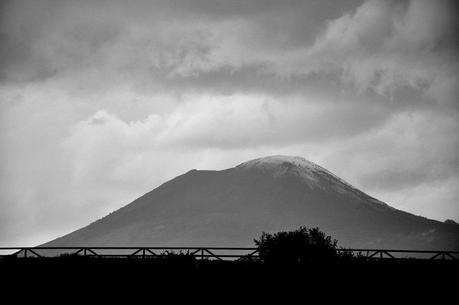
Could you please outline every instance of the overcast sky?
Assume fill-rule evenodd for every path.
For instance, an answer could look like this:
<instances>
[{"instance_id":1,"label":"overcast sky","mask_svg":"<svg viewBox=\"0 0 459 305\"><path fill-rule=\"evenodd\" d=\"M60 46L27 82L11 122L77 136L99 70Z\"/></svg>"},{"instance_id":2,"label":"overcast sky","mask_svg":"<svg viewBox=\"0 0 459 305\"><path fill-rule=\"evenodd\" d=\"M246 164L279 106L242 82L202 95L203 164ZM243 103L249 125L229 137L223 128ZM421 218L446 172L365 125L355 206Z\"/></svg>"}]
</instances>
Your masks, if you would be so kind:
<instances>
[{"instance_id":1,"label":"overcast sky","mask_svg":"<svg viewBox=\"0 0 459 305\"><path fill-rule=\"evenodd\" d=\"M456 1L355 1L257 0L71 1L1 1L0 8L0 245L36 245L79 228L126 204L164 182L191 169L224 169L253 158L275 154L299 155L321 165L362 190L397 208L442 221L448 218L459 221L459 39Z\"/></svg>"}]
</instances>

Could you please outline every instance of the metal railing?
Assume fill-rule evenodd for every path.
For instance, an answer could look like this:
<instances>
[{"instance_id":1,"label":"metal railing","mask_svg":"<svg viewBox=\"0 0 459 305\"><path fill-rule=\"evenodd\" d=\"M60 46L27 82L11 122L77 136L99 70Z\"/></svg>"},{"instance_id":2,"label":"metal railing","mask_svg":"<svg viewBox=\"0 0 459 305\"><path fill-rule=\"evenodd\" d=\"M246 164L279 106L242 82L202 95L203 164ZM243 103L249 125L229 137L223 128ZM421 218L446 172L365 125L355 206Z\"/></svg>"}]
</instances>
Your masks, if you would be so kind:
<instances>
[{"instance_id":1,"label":"metal railing","mask_svg":"<svg viewBox=\"0 0 459 305\"><path fill-rule=\"evenodd\" d=\"M153 258L164 257L170 254L186 254L198 259L223 260L259 260L259 254L257 248L249 247L0 247L0 259L11 258L35 258L72 256L79 257L120 258ZM369 259L400 259L407 258L414 259L435 260L437 259L459 261L459 251L410 250L368 249L339 249L339 253L346 253Z\"/></svg>"}]
</instances>

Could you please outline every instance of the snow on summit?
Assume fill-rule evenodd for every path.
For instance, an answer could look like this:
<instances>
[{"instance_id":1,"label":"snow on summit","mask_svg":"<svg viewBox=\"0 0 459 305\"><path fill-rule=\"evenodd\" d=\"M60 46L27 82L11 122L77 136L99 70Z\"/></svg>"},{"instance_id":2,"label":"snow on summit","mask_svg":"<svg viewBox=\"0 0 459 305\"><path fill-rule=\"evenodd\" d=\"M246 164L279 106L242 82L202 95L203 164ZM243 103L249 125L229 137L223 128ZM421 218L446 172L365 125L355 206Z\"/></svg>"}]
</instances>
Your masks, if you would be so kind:
<instances>
[{"instance_id":1,"label":"snow on summit","mask_svg":"<svg viewBox=\"0 0 459 305\"><path fill-rule=\"evenodd\" d=\"M290 176L295 176L299 177L311 188L325 188L330 187L341 192L347 191L347 192L356 190L352 185L341 179L324 168L302 157L294 156L275 155L255 159L242 163L235 168L240 169L253 169L268 173L275 177Z\"/></svg>"},{"instance_id":2,"label":"snow on summit","mask_svg":"<svg viewBox=\"0 0 459 305\"><path fill-rule=\"evenodd\" d=\"M303 157L295 156L273 155L275 156L268 156L255 159L245 162L236 167L243 168L258 168L273 169L285 165L290 164L304 169L315 170L319 169L324 170L320 166L312 162L307 160Z\"/></svg>"}]
</instances>

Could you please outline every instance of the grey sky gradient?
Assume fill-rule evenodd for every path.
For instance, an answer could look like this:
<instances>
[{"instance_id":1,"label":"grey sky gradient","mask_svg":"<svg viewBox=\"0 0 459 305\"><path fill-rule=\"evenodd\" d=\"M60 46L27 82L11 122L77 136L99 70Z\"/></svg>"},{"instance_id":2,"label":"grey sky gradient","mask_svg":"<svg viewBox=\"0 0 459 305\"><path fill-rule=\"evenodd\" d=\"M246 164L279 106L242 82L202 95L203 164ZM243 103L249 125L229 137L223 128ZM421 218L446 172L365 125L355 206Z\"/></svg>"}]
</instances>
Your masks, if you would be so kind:
<instances>
[{"instance_id":1,"label":"grey sky gradient","mask_svg":"<svg viewBox=\"0 0 459 305\"><path fill-rule=\"evenodd\" d=\"M246 1L214 0L170 1L2 1L0 15L0 245L36 245L80 227L127 203L169 179L191 169L221 169L234 166L249 159L272 154L300 155L319 164L366 192L397 208L438 220L453 219L459 222L459 42L456 1L344 1L264 0Z\"/></svg>"}]
</instances>

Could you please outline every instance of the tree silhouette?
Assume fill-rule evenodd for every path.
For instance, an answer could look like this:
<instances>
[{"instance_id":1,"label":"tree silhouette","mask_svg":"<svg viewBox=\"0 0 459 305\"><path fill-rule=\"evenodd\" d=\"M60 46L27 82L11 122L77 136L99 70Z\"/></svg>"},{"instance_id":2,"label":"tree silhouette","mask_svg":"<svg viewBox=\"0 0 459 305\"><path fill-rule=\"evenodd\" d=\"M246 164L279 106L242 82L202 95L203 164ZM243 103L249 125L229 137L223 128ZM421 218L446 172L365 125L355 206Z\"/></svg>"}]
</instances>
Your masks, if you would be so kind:
<instances>
[{"instance_id":1,"label":"tree silhouette","mask_svg":"<svg viewBox=\"0 0 459 305\"><path fill-rule=\"evenodd\" d=\"M337 240L332 238L321 231L317 227L309 229L303 226L294 231L280 232L272 234L263 232L259 239L254 240L259 252L260 258L264 263L285 264L312 263L310 262L329 261L334 260L340 257L337 245Z\"/></svg>"}]
</instances>

